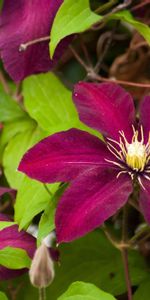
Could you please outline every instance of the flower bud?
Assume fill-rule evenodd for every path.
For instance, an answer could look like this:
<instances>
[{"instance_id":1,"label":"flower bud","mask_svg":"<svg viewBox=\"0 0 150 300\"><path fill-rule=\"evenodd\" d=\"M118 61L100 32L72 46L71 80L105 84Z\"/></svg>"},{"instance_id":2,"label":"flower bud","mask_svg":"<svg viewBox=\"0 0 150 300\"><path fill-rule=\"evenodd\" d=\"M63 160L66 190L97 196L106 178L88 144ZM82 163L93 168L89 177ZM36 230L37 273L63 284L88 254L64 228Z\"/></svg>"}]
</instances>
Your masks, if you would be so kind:
<instances>
[{"instance_id":1,"label":"flower bud","mask_svg":"<svg viewBox=\"0 0 150 300\"><path fill-rule=\"evenodd\" d=\"M50 253L48 249L44 243L41 244L41 245L36 251L32 261L31 267L29 273L30 280L33 286L40 288L42 288L46 287L53 281L54 277L54 267L53 262L51 258Z\"/></svg>"}]
</instances>

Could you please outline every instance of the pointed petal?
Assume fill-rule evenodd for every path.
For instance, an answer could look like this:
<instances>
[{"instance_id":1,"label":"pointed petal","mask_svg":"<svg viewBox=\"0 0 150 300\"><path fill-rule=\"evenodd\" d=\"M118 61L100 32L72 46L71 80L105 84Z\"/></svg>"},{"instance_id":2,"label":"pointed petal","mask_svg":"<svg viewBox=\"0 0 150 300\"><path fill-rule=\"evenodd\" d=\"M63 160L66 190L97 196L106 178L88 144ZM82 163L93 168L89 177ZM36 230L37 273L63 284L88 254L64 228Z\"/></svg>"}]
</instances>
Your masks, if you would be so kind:
<instances>
[{"instance_id":1,"label":"pointed petal","mask_svg":"<svg viewBox=\"0 0 150 300\"><path fill-rule=\"evenodd\" d=\"M90 168L94 166L103 166L109 164L105 161L105 157L111 159L112 157L108 151L105 144L101 140L94 136L86 132L76 129L72 129L65 132L61 132L48 137L36 145L27 152L24 156L20 164L18 169L26 174L30 177L46 183L56 182L63 181L68 181L73 179L86 169Z\"/></svg>"},{"instance_id":2,"label":"pointed petal","mask_svg":"<svg viewBox=\"0 0 150 300\"><path fill-rule=\"evenodd\" d=\"M1 57L4 63L6 70L15 81L19 81L24 79L27 76L34 73L46 72L52 68L57 61L61 56L65 49L68 44L68 39L62 42L58 47L54 56L54 61L50 60L49 49L49 41L38 43L29 47L26 51L20 52L19 51L20 44L28 42L42 37L49 36L54 18L59 7L62 4L63 0L38 0L30 1L22 0L16 1L8 0L4 0L4 4L2 12L0 18L0 47Z\"/></svg>"},{"instance_id":3,"label":"pointed petal","mask_svg":"<svg viewBox=\"0 0 150 300\"><path fill-rule=\"evenodd\" d=\"M115 213L119 209L124 205L132 191L132 183L128 175L122 175L117 180L116 175L116 171L109 169L103 169L97 168L86 172L76 179L72 183L70 187L64 194L58 205L55 222L56 222L56 231L58 242L69 242L82 236L89 232L98 227L107 219Z\"/></svg>"},{"instance_id":4,"label":"pointed petal","mask_svg":"<svg viewBox=\"0 0 150 300\"><path fill-rule=\"evenodd\" d=\"M143 127L143 129L145 141L147 143L150 131L150 96L146 96L142 101L140 107L140 125L144 126Z\"/></svg>"},{"instance_id":5,"label":"pointed petal","mask_svg":"<svg viewBox=\"0 0 150 300\"><path fill-rule=\"evenodd\" d=\"M118 140L119 134L119 130L123 130L127 138L131 138L132 134L132 124L134 123L134 119L135 111L132 97L121 87L114 83L104 83L100 84L92 83L81 82L75 86L73 99L79 113L80 119L86 124L91 127L100 131L104 136L108 136Z\"/></svg>"},{"instance_id":6,"label":"pointed petal","mask_svg":"<svg viewBox=\"0 0 150 300\"><path fill-rule=\"evenodd\" d=\"M142 178L142 183L145 189L141 188L139 202L141 211L143 214L146 221L150 224L150 181L146 179Z\"/></svg>"},{"instance_id":7,"label":"pointed petal","mask_svg":"<svg viewBox=\"0 0 150 300\"><path fill-rule=\"evenodd\" d=\"M0 249L2 249L8 246L11 247L17 248L21 248L25 250L31 258L33 257L36 247L36 240L29 234L24 231L19 231L17 224L12 226L8 227L0 231ZM29 271L26 269L17 270L13 270L0 266L0 280L5 280L13 278L19 276L25 272ZM0 221L11 221L6 215L2 214L0 214Z\"/></svg>"}]
</instances>

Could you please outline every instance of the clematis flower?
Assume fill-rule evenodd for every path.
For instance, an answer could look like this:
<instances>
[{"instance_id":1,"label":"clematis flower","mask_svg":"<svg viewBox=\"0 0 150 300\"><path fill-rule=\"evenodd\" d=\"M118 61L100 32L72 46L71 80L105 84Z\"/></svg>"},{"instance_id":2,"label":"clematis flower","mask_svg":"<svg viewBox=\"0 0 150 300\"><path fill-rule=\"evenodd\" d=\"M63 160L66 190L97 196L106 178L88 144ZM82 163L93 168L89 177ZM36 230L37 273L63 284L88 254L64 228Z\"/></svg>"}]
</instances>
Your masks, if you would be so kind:
<instances>
[{"instance_id":1,"label":"clematis flower","mask_svg":"<svg viewBox=\"0 0 150 300\"><path fill-rule=\"evenodd\" d=\"M86 132L77 129L73 129L55 134L43 140L36 145L25 154L19 166L19 170L25 173L30 177L45 183L51 183L57 181L70 181L69 187L63 195L58 205L55 219L56 227L56 231L58 242L68 242L80 237L98 227L106 220L114 214L126 203L134 188L135 182L140 186L140 197L139 195L140 206L146 220L150 223L150 117L150 96L145 97L141 105L139 121L137 122L135 116L135 110L132 97L123 89L114 83L105 83L101 84L81 82L75 86L73 98L79 114L80 120L90 127L95 129L102 133L104 137L104 141Z\"/></svg>"},{"instance_id":2,"label":"clematis flower","mask_svg":"<svg viewBox=\"0 0 150 300\"><path fill-rule=\"evenodd\" d=\"M4 228L4 229L0 231L0 250L6 247L9 247L20 248L26 251L30 258L34 258L33 257L36 247L36 240L29 234L24 231L19 231L18 226L16 225L12 225L12 226ZM0 266L0 280L5 280L13 278L19 276L24 273L28 271L27 269L15 270L9 269L2 266ZM11 221L6 215L2 214L0 214L0 221L4 221L11 222Z\"/></svg>"},{"instance_id":3,"label":"clematis flower","mask_svg":"<svg viewBox=\"0 0 150 300\"><path fill-rule=\"evenodd\" d=\"M4 4L0 18L0 54L5 66L6 70L14 81L19 81L24 79L28 75L42 72L46 72L52 69L65 50L68 43L68 38L61 42L58 46L54 55L53 60L50 60L48 41L37 43L28 47L25 51L19 52L20 45L47 36L49 36L54 18L63 0L33 0L35 1L18 0L14 1L10 0L4 0Z\"/></svg>"}]
</instances>

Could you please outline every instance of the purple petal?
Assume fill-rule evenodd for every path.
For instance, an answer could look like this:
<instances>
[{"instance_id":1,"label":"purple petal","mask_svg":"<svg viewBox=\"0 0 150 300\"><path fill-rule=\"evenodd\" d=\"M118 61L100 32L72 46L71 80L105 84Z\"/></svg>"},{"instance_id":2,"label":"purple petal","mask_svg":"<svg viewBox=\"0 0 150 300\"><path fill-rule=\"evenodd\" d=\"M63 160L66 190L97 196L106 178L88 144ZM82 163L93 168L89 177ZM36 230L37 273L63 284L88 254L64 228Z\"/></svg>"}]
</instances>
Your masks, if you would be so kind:
<instances>
[{"instance_id":1,"label":"purple petal","mask_svg":"<svg viewBox=\"0 0 150 300\"><path fill-rule=\"evenodd\" d=\"M131 139L132 133L132 126L131 126L134 122L134 118L135 112L133 100L131 96L121 87L114 83L104 83L100 84L92 83L81 82L75 86L73 98L79 114L81 121L82 121L89 126L100 131L104 136L108 136L118 140L119 136L119 130L123 130L127 138Z\"/></svg>"},{"instance_id":2,"label":"purple petal","mask_svg":"<svg viewBox=\"0 0 150 300\"><path fill-rule=\"evenodd\" d=\"M149 135L150 129L150 96L146 96L141 103L140 108L140 125L144 126L143 127L145 142L147 143Z\"/></svg>"},{"instance_id":3,"label":"purple petal","mask_svg":"<svg viewBox=\"0 0 150 300\"><path fill-rule=\"evenodd\" d=\"M10 193L14 191L13 189L6 187L0 187L0 197L4 195L6 193Z\"/></svg>"},{"instance_id":4,"label":"purple petal","mask_svg":"<svg viewBox=\"0 0 150 300\"><path fill-rule=\"evenodd\" d=\"M75 180L72 183L70 187L64 194L58 205L55 222L56 222L56 230L57 238L58 242L69 242L84 235L89 232L98 227L107 219L115 213L119 209L124 205L132 191L132 183L130 177L127 175L121 175L117 180L116 175L117 175L116 171L109 169L104 169L96 168L88 171L83 174Z\"/></svg>"},{"instance_id":5,"label":"purple petal","mask_svg":"<svg viewBox=\"0 0 150 300\"><path fill-rule=\"evenodd\" d=\"M0 213L0 221L10 221L11 223L12 219L11 221L10 218L6 215L2 213Z\"/></svg>"},{"instance_id":6,"label":"purple petal","mask_svg":"<svg viewBox=\"0 0 150 300\"><path fill-rule=\"evenodd\" d=\"M20 248L25 250L31 258L33 257L36 247L36 240L29 234L24 231L20 231L19 232L17 224L12 226L8 227L0 231L0 249L2 249L9 246L9 247ZM17 270L11 270L4 267L0 266L0 280L3 280L12 278L20 275L27 271L27 269ZM8 217L2 214L0 214L0 221L11 221Z\"/></svg>"},{"instance_id":7,"label":"purple petal","mask_svg":"<svg viewBox=\"0 0 150 300\"><path fill-rule=\"evenodd\" d=\"M112 158L111 154L108 151L105 144L101 140L94 136L86 132L80 130L72 129L65 132L61 132L53 135L43 140L28 151L24 156L20 164L18 169L26 174L30 177L43 182L47 183L63 181L68 181L73 179L86 169L96 166L103 166L108 164L105 160L105 158L110 159Z\"/></svg>"},{"instance_id":8,"label":"purple petal","mask_svg":"<svg viewBox=\"0 0 150 300\"><path fill-rule=\"evenodd\" d=\"M150 224L150 184L149 180L142 178L142 183L145 189L141 188L139 201L140 207L146 221Z\"/></svg>"},{"instance_id":9,"label":"purple petal","mask_svg":"<svg viewBox=\"0 0 150 300\"><path fill-rule=\"evenodd\" d=\"M15 81L19 81L23 79L30 74L42 72L46 72L52 68L57 61L61 56L65 49L68 44L68 39L64 40L57 48L54 56L54 60L50 60L49 51L48 41L39 43L35 45L29 46L27 50L23 52L19 52L19 48L20 44L28 42L42 37L49 36L54 18L60 5L62 4L63 0L38 0L30 1L22 0L16 1L8 0L4 0L4 4L2 12L0 19L0 47L1 57L4 63L6 70Z\"/></svg>"}]
</instances>

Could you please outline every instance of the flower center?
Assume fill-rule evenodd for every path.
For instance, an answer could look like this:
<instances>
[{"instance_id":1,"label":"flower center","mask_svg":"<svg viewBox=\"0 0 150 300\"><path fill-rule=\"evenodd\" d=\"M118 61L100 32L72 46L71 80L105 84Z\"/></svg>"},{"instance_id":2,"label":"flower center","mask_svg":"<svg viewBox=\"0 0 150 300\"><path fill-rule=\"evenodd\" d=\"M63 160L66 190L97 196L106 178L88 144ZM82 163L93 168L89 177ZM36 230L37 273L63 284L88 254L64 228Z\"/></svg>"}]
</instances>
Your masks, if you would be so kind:
<instances>
[{"instance_id":1,"label":"flower center","mask_svg":"<svg viewBox=\"0 0 150 300\"><path fill-rule=\"evenodd\" d=\"M145 189L141 179L144 177L150 181L150 133L149 131L149 136L147 144L144 143L144 139L143 128L141 125L140 137L140 141L138 137L139 135L139 131L135 130L134 125L133 128L133 135L131 143L128 142L123 131L119 131L120 137L119 142L113 139L109 138L107 138L107 147L109 151L113 154L115 158L114 160L110 160L106 159L105 160L120 169L119 173L117 174L117 178L122 174L128 173L131 177L132 181L136 175L136 177L141 186Z\"/></svg>"},{"instance_id":2,"label":"flower center","mask_svg":"<svg viewBox=\"0 0 150 300\"><path fill-rule=\"evenodd\" d=\"M142 172L148 164L150 160L150 135L147 144L144 144L144 138L143 129L141 125L141 130L140 134L141 138L139 142L138 135L139 137L139 133L133 126L133 135L131 143L128 142L123 131L119 131L120 137L119 142L116 141L112 139L108 138L107 146L109 150L117 159L117 161L109 161L124 170L125 166L128 167L134 171L138 172ZM133 175L133 172L129 172L132 173Z\"/></svg>"},{"instance_id":3,"label":"flower center","mask_svg":"<svg viewBox=\"0 0 150 300\"><path fill-rule=\"evenodd\" d=\"M126 162L128 166L135 170L143 170L146 164L147 159L146 146L142 144L141 143L141 142L136 141L132 143L127 145L127 147Z\"/></svg>"}]
</instances>

